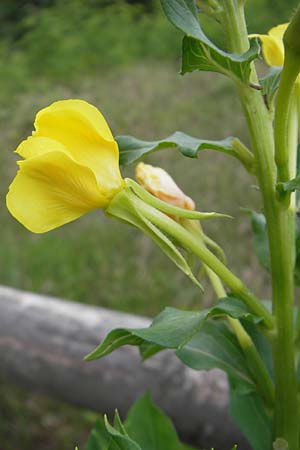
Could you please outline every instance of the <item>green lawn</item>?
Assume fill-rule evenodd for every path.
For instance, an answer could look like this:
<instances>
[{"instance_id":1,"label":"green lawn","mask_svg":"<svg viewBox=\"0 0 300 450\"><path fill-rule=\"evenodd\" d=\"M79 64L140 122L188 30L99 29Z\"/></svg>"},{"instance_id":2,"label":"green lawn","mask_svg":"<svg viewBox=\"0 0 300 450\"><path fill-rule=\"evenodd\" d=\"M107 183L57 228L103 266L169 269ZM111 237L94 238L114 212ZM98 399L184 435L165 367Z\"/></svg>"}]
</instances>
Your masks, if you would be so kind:
<instances>
[{"instance_id":1,"label":"green lawn","mask_svg":"<svg viewBox=\"0 0 300 450\"><path fill-rule=\"evenodd\" d=\"M60 84L47 90L37 85L16 98L1 111L0 194L1 245L0 260L0 283L37 292L136 313L154 315L167 305L191 308L214 300L208 286L203 297L186 277L174 267L154 244L137 230L106 219L101 211L94 212L73 223L45 235L32 235L20 226L6 211L4 197L9 183L16 171L14 151L17 144L31 132L35 111L57 99L75 97L88 100L101 109L115 134L131 134L142 139L158 139L180 130L198 137L213 139L219 139L235 134L248 143L240 107L229 82L224 78L207 74L177 75L178 67L171 64L154 64L146 63L99 74L97 78L84 79L80 87L70 89ZM203 151L198 160L185 158L173 149L150 156L147 161L160 166L169 171L186 193L195 199L199 210L212 210L233 214L234 220L215 220L204 225L206 233L222 245L227 255L229 264L258 294L267 297L269 293L265 274L260 271L251 247L251 230L248 217L240 208L260 208L253 180L236 161L227 156ZM81 444L95 416L5 386L0 391L0 409L3 413L0 428L0 450L71 449L74 443ZM133 167L122 170L124 175L133 176Z\"/></svg>"}]
</instances>

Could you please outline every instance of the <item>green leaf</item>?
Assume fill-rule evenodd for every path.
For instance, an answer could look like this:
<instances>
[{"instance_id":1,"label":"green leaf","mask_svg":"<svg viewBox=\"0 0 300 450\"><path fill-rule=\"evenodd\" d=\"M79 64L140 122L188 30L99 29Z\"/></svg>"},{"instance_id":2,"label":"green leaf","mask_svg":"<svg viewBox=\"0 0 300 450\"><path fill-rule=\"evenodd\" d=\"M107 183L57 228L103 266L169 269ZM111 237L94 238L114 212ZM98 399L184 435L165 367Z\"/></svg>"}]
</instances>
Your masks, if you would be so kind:
<instances>
[{"instance_id":1,"label":"green leaf","mask_svg":"<svg viewBox=\"0 0 300 450\"><path fill-rule=\"evenodd\" d=\"M264 363L272 380L274 380L274 365L272 351L272 347L269 340L266 336L262 334L260 330L255 324L250 322L251 321L246 321L242 320L242 323L245 329L250 336L254 344Z\"/></svg>"},{"instance_id":2,"label":"green leaf","mask_svg":"<svg viewBox=\"0 0 300 450\"><path fill-rule=\"evenodd\" d=\"M191 0L160 0L165 13L170 22L186 34L183 43L183 72L194 70L209 70L223 73L242 82L248 82L250 73L250 65L253 60L259 56L260 48L257 38L252 40L250 49L243 55L230 54L220 49L213 43L209 40L202 30L198 18L198 13L195 1Z\"/></svg>"},{"instance_id":3,"label":"green leaf","mask_svg":"<svg viewBox=\"0 0 300 450\"><path fill-rule=\"evenodd\" d=\"M88 441L87 450L196 450L182 444L179 440L175 429L170 419L158 408L152 402L150 396L146 394L135 402L128 413L126 421L122 423L117 410L115 414L113 426L109 423L106 416L98 421L91 433Z\"/></svg>"},{"instance_id":4,"label":"green leaf","mask_svg":"<svg viewBox=\"0 0 300 450\"><path fill-rule=\"evenodd\" d=\"M129 412L125 423L125 427L130 437L139 444L143 450L184 450L179 440L175 429L170 419L159 409L153 404L148 394L146 394L133 405Z\"/></svg>"},{"instance_id":5,"label":"green leaf","mask_svg":"<svg viewBox=\"0 0 300 450\"><path fill-rule=\"evenodd\" d=\"M298 173L296 177L293 179L286 182L280 183L279 183L278 187L279 191L290 192L297 191L295 190L300 191L300 173Z\"/></svg>"},{"instance_id":6,"label":"green leaf","mask_svg":"<svg viewBox=\"0 0 300 450\"><path fill-rule=\"evenodd\" d=\"M251 70L251 62L259 56L259 45L256 39L251 39L250 43L250 47L248 51L242 55L228 54L220 50L216 51L215 47L210 46L197 39L191 37L185 36L183 40L182 51L182 68L181 73L183 74L197 70L204 71L210 71L220 73L238 81L248 82Z\"/></svg>"},{"instance_id":7,"label":"green leaf","mask_svg":"<svg viewBox=\"0 0 300 450\"><path fill-rule=\"evenodd\" d=\"M271 449L272 445L272 424L270 419L265 410L262 400L255 392L248 393L247 395L240 395L235 388L231 386L230 403L230 412L235 421L248 440L254 450L262 450Z\"/></svg>"},{"instance_id":8,"label":"green leaf","mask_svg":"<svg viewBox=\"0 0 300 450\"><path fill-rule=\"evenodd\" d=\"M280 67L271 67L268 72L267 75L259 80L262 87L262 93L265 99L268 109L269 107L270 110L273 105L274 99L279 85L282 68Z\"/></svg>"},{"instance_id":9,"label":"green leaf","mask_svg":"<svg viewBox=\"0 0 300 450\"><path fill-rule=\"evenodd\" d=\"M248 392L255 389L255 384L253 383L251 375L247 368L247 363L238 343L234 335L228 329L225 325L211 320L205 323L199 333L182 348L176 352L177 355L184 364L196 370L209 370L215 368L219 368L232 377L236 382L241 392Z\"/></svg>"},{"instance_id":10,"label":"green leaf","mask_svg":"<svg viewBox=\"0 0 300 450\"><path fill-rule=\"evenodd\" d=\"M271 266L269 246L266 220L264 214L260 213L256 213L255 211L250 211L251 217L253 236L253 246L256 254L260 263L267 271L271 272ZM296 260L294 272L294 280L296 285L300 286L300 228L297 220L296 233L296 241L295 245L296 251ZM300 190L300 174L298 177L285 183L281 183L281 187L278 189L284 189L292 191L295 190L295 186L298 185L297 189ZM287 187L283 187L284 184Z\"/></svg>"},{"instance_id":11,"label":"green leaf","mask_svg":"<svg viewBox=\"0 0 300 450\"><path fill-rule=\"evenodd\" d=\"M256 211L250 211L251 215L251 220L253 235L253 245L254 249L259 261L264 268L270 271L270 255L268 239L267 227L266 220L264 214L255 212Z\"/></svg>"},{"instance_id":12,"label":"green leaf","mask_svg":"<svg viewBox=\"0 0 300 450\"><path fill-rule=\"evenodd\" d=\"M228 315L234 318L242 318L257 323L262 319L251 314L246 306L244 306L240 300L232 297L223 299L210 309L199 311L185 311L174 308L167 307L154 319L150 327L141 329L116 329L111 331L95 350L94 350L84 359L91 360L101 358L118 348L124 345L135 345L140 347L142 355L144 359L151 356L161 350L166 348L173 349L178 349L184 346L200 331L207 317L224 316Z\"/></svg>"},{"instance_id":13,"label":"green leaf","mask_svg":"<svg viewBox=\"0 0 300 450\"><path fill-rule=\"evenodd\" d=\"M115 138L118 144L120 153L120 164L125 165L132 163L151 153L168 148L176 148L185 156L192 158L196 158L199 151L211 149L236 157L245 165L249 166L252 155L249 151L244 158L239 150L241 143L236 137L229 137L223 140L215 141L198 139L181 132L177 131L165 139L153 141L145 141L129 136L118 136Z\"/></svg>"},{"instance_id":14,"label":"green leaf","mask_svg":"<svg viewBox=\"0 0 300 450\"><path fill-rule=\"evenodd\" d=\"M122 345L140 345L144 342L155 344L163 348L178 348L188 342L201 327L206 316L207 312L187 311L183 311L173 308L167 308L155 318L149 328L139 329L117 329L110 332L104 340L94 351L87 355L86 359L89 360L100 358L106 355Z\"/></svg>"},{"instance_id":15,"label":"green leaf","mask_svg":"<svg viewBox=\"0 0 300 450\"><path fill-rule=\"evenodd\" d=\"M228 315L229 316L236 319L244 319L245 321L249 321L256 324L260 323L264 319L251 313L248 308L240 299L230 296L220 300L215 306L213 306L209 311L207 317L224 316Z\"/></svg>"},{"instance_id":16,"label":"green leaf","mask_svg":"<svg viewBox=\"0 0 300 450\"><path fill-rule=\"evenodd\" d=\"M123 425L119 426L119 419L116 420L116 416L118 413L116 412L115 418L115 422L117 422L117 428L110 425L106 416L104 416L104 421L106 429L109 434L111 438L112 443L108 450L143 450L136 442L129 437Z\"/></svg>"},{"instance_id":17,"label":"green leaf","mask_svg":"<svg viewBox=\"0 0 300 450\"><path fill-rule=\"evenodd\" d=\"M99 416L96 423L89 436L87 444L86 450L110 450L111 437L106 429L103 418Z\"/></svg>"}]
</instances>

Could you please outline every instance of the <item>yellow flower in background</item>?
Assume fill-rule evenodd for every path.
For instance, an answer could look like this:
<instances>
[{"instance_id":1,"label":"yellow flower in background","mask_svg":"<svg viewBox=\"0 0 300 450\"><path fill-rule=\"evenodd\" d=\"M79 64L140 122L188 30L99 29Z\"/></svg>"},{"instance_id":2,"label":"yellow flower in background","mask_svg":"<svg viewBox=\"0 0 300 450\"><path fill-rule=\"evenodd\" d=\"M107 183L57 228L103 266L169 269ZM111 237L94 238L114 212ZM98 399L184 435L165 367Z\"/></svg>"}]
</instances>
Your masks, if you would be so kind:
<instances>
[{"instance_id":1,"label":"yellow flower in background","mask_svg":"<svg viewBox=\"0 0 300 450\"><path fill-rule=\"evenodd\" d=\"M159 199L180 208L191 210L195 210L195 205L194 201L183 193L169 174L161 168L146 164L142 162L136 166L136 179L146 190Z\"/></svg>"},{"instance_id":2,"label":"yellow flower in background","mask_svg":"<svg viewBox=\"0 0 300 450\"><path fill-rule=\"evenodd\" d=\"M36 131L19 145L16 151L24 160L18 162L19 170L9 189L7 196L7 206L11 214L28 229L33 232L40 233L45 232L77 219L84 214L97 208L105 208L116 194L125 186L119 170L119 152L118 147L104 118L98 109L83 100L75 100L71 99L56 102L38 112L34 125Z\"/></svg>"},{"instance_id":3,"label":"yellow flower in background","mask_svg":"<svg viewBox=\"0 0 300 450\"><path fill-rule=\"evenodd\" d=\"M284 23L270 29L267 34L253 34L249 37L257 37L261 40L262 46L262 50L263 56L266 62L270 66L282 66L284 62L284 53L283 36L289 24L290 23Z\"/></svg>"}]
</instances>

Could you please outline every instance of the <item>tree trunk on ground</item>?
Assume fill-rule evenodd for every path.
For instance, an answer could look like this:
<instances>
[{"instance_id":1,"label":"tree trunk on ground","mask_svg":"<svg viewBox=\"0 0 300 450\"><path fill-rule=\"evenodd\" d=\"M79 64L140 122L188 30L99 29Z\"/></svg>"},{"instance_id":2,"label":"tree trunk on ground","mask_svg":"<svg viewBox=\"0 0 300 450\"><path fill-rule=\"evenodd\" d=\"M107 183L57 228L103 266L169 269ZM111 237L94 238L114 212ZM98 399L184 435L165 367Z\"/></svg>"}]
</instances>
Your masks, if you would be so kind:
<instances>
[{"instance_id":1,"label":"tree trunk on ground","mask_svg":"<svg viewBox=\"0 0 300 450\"><path fill-rule=\"evenodd\" d=\"M151 393L154 401L171 416L181 436L187 440L206 448L213 446L219 450L229 450L236 441L243 450L250 448L233 424L227 412L228 390L226 378L220 371L200 372L193 371L183 365L171 351L165 351L142 363L137 348L126 346L100 360L91 362L84 362L83 357L93 349L111 329L119 327L135 328L149 326L150 320L146 318L43 296L0 286L0 376L3 381L11 382L32 390L43 392L72 404L111 414L116 407L123 416L132 403L148 389Z\"/></svg>"}]
</instances>

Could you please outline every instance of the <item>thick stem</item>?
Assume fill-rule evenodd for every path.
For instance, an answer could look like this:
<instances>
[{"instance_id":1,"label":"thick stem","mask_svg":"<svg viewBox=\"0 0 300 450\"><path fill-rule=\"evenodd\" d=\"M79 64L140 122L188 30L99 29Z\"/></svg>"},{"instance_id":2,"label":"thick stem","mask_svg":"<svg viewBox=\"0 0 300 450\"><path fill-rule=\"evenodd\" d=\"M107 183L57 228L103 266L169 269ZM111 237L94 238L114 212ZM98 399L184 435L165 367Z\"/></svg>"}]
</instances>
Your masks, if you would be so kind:
<instances>
[{"instance_id":1,"label":"thick stem","mask_svg":"<svg viewBox=\"0 0 300 450\"><path fill-rule=\"evenodd\" d=\"M294 304L293 277L294 252L293 227L294 212L283 208L278 201L276 193L276 168L274 162L274 144L272 124L260 93L248 87L239 85L238 89L250 132L253 151L256 158L257 175L263 199L265 212L268 228L272 275L273 309L276 319L277 332L274 341L274 353L276 401L274 428L274 438L280 437L285 439L289 445L289 450L298 450L299 419L294 354L293 329L293 308ZM240 10L235 14L235 0L224 0L224 8L229 12L224 22L229 39L230 50L236 52L245 52L248 48L247 30L245 24L245 20L241 18ZM252 81L257 78L253 66Z\"/></svg>"}]
</instances>

